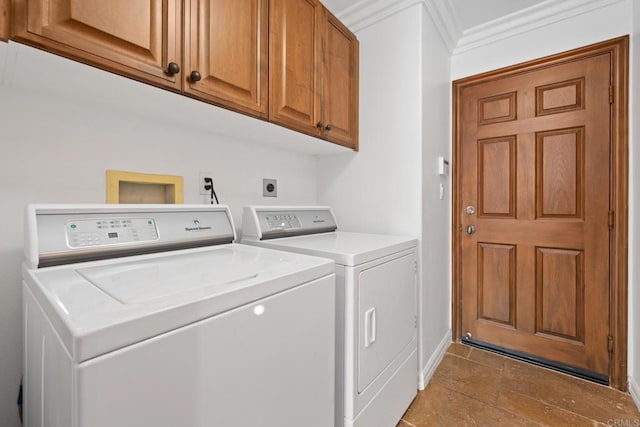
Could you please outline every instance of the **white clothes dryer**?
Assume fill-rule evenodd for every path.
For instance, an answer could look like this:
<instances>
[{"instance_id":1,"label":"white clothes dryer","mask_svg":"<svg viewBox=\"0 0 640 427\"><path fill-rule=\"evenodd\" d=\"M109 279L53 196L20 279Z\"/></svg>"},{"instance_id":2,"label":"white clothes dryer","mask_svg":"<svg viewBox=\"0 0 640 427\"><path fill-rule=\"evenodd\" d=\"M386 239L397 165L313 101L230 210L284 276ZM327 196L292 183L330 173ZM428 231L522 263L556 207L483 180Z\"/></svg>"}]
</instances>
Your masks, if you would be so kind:
<instances>
[{"instance_id":1,"label":"white clothes dryer","mask_svg":"<svg viewBox=\"0 0 640 427\"><path fill-rule=\"evenodd\" d=\"M334 423L334 267L330 260L232 243L236 234L227 206L187 205L30 205L26 210L25 260L23 270L25 426L30 427L114 427L306 426L325 427Z\"/></svg>"},{"instance_id":2,"label":"white clothes dryer","mask_svg":"<svg viewBox=\"0 0 640 427\"><path fill-rule=\"evenodd\" d=\"M416 294L417 268L416 239L411 237L346 232L338 231L335 218L330 208L325 206L248 206L243 210L242 243L281 250L329 258L336 262L336 420L335 427L395 427L417 393L418 384Z\"/></svg>"}]
</instances>

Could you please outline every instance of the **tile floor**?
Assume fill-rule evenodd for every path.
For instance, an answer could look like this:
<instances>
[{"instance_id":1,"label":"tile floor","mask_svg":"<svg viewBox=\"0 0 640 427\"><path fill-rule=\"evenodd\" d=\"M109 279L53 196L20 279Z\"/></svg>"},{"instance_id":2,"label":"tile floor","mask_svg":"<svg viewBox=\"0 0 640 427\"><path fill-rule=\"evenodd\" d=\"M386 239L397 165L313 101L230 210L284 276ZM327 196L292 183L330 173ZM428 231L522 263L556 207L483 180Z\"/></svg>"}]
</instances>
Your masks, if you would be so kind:
<instances>
[{"instance_id":1,"label":"tile floor","mask_svg":"<svg viewBox=\"0 0 640 427\"><path fill-rule=\"evenodd\" d=\"M464 345L454 343L450 347L425 390L420 392L396 427L455 426L599 426L640 427L640 414L630 395L599 385Z\"/></svg>"}]
</instances>

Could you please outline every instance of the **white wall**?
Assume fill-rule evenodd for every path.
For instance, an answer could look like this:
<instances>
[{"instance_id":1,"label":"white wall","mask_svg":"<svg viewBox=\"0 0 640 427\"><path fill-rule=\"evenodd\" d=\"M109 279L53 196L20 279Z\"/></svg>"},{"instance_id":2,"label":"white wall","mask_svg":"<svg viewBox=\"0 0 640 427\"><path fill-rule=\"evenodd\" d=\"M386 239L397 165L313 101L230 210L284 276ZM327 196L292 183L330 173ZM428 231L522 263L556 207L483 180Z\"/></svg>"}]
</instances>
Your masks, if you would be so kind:
<instances>
[{"instance_id":1,"label":"white wall","mask_svg":"<svg viewBox=\"0 0 640 427\"><path fill-rule=\"evenodd\" d=\"M501 40L496 41L490 44L456 54L451 57L451 63L452 81L461 78L553 54L631 33L631 6L632 0L625 0L620 2L542 27Z\"/></svg>"},{"instance_id":2,"label":"white wall","mask_svg":"<svg viewBox=\"0 0 640 427\"><path fill-rule=\"evenodd\" d=\"M419 286L420 336L419 369L424 373L438 346L448 336L450 327L450 212L449 180L438 178L437 169L437 156L450 157L450 96L449 55L422 3L413 5L357 32L360 43L360 129L361 153L326 157L319 160L318 175L318 202L333 206L341 230L411 235L419 238L420 263ZM439 200L439 185L442 181L447 186L445 200Z\"/></svg>"},{"instance_id":3,"label":"white wall","mask_svg":"<svg viewBox=\"0 0 640 427\"><path fill-rule=\"evenodd\" d=\"M357 33L360 44L360 152L326 157L319 160L318 175L318 200L333 207L340 228L348 231L397 234L418 236L420 232L420 140L421 136L420 51L420 19L419 6L414 6Z\"/></svg>"},{"instance_id":4,"label":"white wall","mask_svg":"<svg viewBox=\"0 0 640 427\"><path fill-rule=\"evenodd\" d=\"M19 424L15 405L22 368L20 263L22 258L23 208L28 202L48 202L101 203L105 201L105 170L110 169L184 176L186 203L208 203L208 198L198 194L198 172L212 171L216 190L221 202L231 205L237 227L241 224L241 210L244 205L257 203L312 204L316 203L316 157L218 136L207 131L190 129L189 113L204 114L201 110L215 108L174 94L65 60L73 76L67 80L60 75L61 84L71 85L76 80L100 85L102 92L120 94L121 107L95 98L89 89L86 95L69 88L69 98L57 97L53 91L29 88L35 86L20 80L19 61L11 84L5 64L9 50L8 45L0 42L0 197L0 318L0 427L15 427ZM278 179L278 199L263 199L261 186L263 177ZM50 70L52 65L47 54L32 51L30 57L41 70ZM180 108L182 112L173 117L154 116L147 113L159 105L170 111Z\"/></svg>"},{"instance_id":5,"label":"white wall","mask_svg":"<svg viewBox=\"0 0 640 427\"><path fill-rule=\"evenodd\" d=\"M629 273L630 327L629 362L630 390L638 407L640 408L640 316L638 309L640 305L640 261L640 222L640 128L636 127L638 111L640 113L640 80L636 78L640 65L640 3L633 0L633 31L631 41L631 91L630 95L631 101L630 121L631 125L630 152L630 209L629 216L630 220L629 239Z\"/></svg>"},{"instance_id":6,"label":"white wall","mask_svg":"<svg viewBox=\"0 0 640 427\"><path fill-rule=\"evenodd\" d=\"M596 10L481 47L453 55L451 59L452 79L456 79L580 47L590 44L633 33L632 12L633 8L636 31L640 25L637 1L625 0ZM640 293L635 289L640 279L640 267L636 248L640 247L640 225L639 220L640 188L637 184L640 155L638 148L639 139L636 129L633 111L638 111L639 88L634 78L639 68L638 39L637 34L632 41L632 49L634 57L630 72L632 88L632 111L630 115L631 140L630 165L630 205L629 218L630 222L629 287L631 294L629 301L629 374L633 373L636 384L640 383L640 365L638 345L640 345L640 327L636 327L638 319L633 317L640 304Z\"/></svg>"},{"instance_id":7,"label":"white wall","mask_svg":"<svg viewBox=\"0 0 640 427\"><path fill-rule=\"evenodd\" d=\"M422 16L422 192L422 269L423 273L421 302L422 308L422 351L420 363L423 379L428 381L445 348L438 347L443 344L445 337L451 337L451 175L444 177L438 176L437 159L441 155L452 164L451 151L451 103L450 52L440 37L435 25L427 11L423 7ZM440 199L440 184L444 186L444 198Z\"/></svg>"}]
</instances>

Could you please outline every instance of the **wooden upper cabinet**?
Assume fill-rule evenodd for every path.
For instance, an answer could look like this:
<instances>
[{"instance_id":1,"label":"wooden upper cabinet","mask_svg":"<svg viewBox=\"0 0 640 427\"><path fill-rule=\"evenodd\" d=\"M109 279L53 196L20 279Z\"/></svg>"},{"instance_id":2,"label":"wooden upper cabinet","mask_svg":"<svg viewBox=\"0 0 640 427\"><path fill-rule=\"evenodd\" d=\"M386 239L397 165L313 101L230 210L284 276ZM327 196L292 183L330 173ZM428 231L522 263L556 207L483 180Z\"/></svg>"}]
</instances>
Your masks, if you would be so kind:
<instances>
[{"instance_id":1,"label":"wooden upper cabinet","mask_svg":"<svg viewBox=\"0 0 640 427\"><path fill-rule=\"evenodd\" d=\"M182 0L158 0L142 1L118 0L14 0L14 38L35 45L71 58L153 84L179 90L181 86L180 72L174 67L182 65Z\"/></svg>"},{"instance_id":2,"label":"wooden upper cabinet","mask_svg":"<svg viewBox=\"0 0 640 427\"><path fill-rule=\"evenodd\" d=\"M270 121L358 150L358 42L355 36L316 0L270 0L270 94L269 117Z\"/></svg>"},{"instance_id":3,"label":"wooden upper cabinet","mask_svg":"<svg viewBox=\"0 0 640 427\"><path fill-rule=\"evenodd\" d=\"M185 0L185 54L184 92L229 108L265 118L267 117L268 73L268 0Z\"/></svg>"},{"instance_id":4,"label":"wooden upper cabinet","mask_svg":"<svg viewBox=\"0 0 640 427\"><path fill-rule=\"evenodd\" d=\"M357 150L358 146L358 42L355 36L316 0L14 0L0 0L0 41L9 37L9 17L12 16L12 38L76 60L145 82L184 93L195 98L250 115Z\"/></svg>"},{"instance_id":5,"label":"wooden upper cabinet","mask_svg":"<svg viewBox=\"0 0 640 427\"><path fill-rule=\"evenodd\" d=\"M321 105L322 39L324 7L317 0L272 0L270 4L269 83L269 120L275 123L316 136L321 136Z\"/></svg>"},{"instance_id":6,"label":"wooden upper cabinet","mask_svg":"<svg viewBox=\"0 0 640 427\"><path fill-rule=\"evenodd\" d=\"M11 16L10 12L11 0L0 0L0 41L7 41L10 36L10 20Z\"/></svg>"},{"instance_id":7,"label":"wooden upper cabinet","mask_svg":"<svg viewBox=\"0 0 640 427\"><path fill-rule=\"evenodd\" d=\"M359 62L359 44L354 34L350 31L336 18L328 12L327 17L325 52L325 65L323 103L324 139L358 150L358 84Z\"/></svg>"}]
</instances>

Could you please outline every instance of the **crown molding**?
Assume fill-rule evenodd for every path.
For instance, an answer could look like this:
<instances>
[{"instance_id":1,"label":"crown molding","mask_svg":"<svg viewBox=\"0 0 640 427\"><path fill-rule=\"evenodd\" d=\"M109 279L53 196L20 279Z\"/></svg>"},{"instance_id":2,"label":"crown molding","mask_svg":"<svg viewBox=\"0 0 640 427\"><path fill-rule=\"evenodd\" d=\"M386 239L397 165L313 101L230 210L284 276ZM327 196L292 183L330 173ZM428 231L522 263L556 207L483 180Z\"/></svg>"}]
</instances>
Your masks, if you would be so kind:
<instances>
[{"instance_id":1,"label":"crown molding","mask_svg":"<svg viewBox=\"0 0 640 427\"><path fill-rule=\"evenodd\" d=\"M401 11L418 4L422 4L431 17L444 43L454 55L455 54L470 50L538 28L588 12L622 2L627 0L548 0L528 8L512 13L478 26L462 31L452 4L452 0L361 0L355 4L339 13L338 18L353 31L356 32L373 25Z\"/></svg>"},{"instance_id":2,"label":"crown molding","mask_svg":"<svg viewBox=\"0 0 640 427\"><path fill-rule=\"evenodd\" d=\"M422 4L432 18L436 27L442 38L446 46L452 51L456 46L458 40L462 33L457 18L449 0L362 0L337 14L337 17L354 32L357 32L381 21L401 11L409 8L417 4Z\"/></svg>"},{"instance_id":3,"label":"crown molding","mask_svg":"<svg viewBox=\"0 0 640 427\"><path fill-rule=\"evenodd\" d=\"M546 0L546 1L463 31L453 52L455 54L474 49L504 39L583 14L621 2L626 0Z\"/></svg>"}]
</instances>

